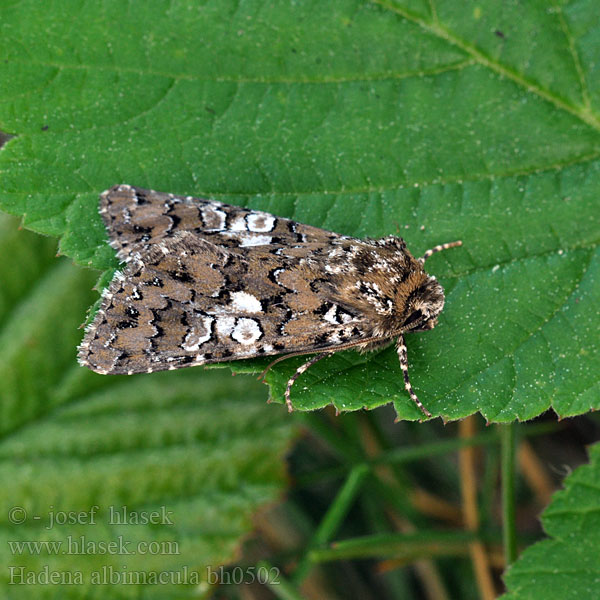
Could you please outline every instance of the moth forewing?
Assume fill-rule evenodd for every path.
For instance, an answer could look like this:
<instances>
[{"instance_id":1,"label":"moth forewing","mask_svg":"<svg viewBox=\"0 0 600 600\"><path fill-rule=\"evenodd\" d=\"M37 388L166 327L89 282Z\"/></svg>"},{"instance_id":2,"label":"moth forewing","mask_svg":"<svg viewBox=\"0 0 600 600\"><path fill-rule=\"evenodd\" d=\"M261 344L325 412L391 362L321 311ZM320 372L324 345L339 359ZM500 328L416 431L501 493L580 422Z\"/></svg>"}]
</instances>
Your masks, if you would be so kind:
<instances>
[{"instance_id":1,"label":"moth forewing","mask_svg":"<svg viewBox=\"0 0 600 600\"><path fill-rule=\"evenodd\" d=\"M424 272L423 265L428 255L461 242L438 246L416 260L400 237L390 236L376 240L351 238L262 212L188 196L178 196L127 186L116 186L101 195L100 209L111 243L126 264L104 292L99 311L88 328L79 349L79 363L104 374L148 372L278 354L317 354L297 369L286 385L285 401L291 411L291 386L310 366L327 355L349 348L372 348L396 339L406 390L426 416L431 415L419 401L410 384L403 333L433 328L445 300L440 284Z\"/></svg>"}]
</instances>

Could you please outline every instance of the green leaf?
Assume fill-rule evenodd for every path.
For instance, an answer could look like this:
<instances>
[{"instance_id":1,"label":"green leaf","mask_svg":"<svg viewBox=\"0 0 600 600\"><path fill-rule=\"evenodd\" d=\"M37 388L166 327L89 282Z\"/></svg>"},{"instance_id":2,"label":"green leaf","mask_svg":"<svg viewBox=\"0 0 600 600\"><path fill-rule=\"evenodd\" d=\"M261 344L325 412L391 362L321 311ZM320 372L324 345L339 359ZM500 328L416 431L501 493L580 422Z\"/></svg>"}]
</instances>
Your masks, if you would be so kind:
<instances>
[{"instance_id":1,"label":"green leaf","mask_svg":"<svg viewBox=\"0 0 600 600\"><path fill-rule=\"evenodd\" d=\"M2 18L0 129L15 135L0 152L0 208L24 216L26 227L61 237L60 250L81 263L104 269L117 267L96 208L98 192L120 182L248 205L345 234L375 237L400 232L416 256L438 243L462 239L464 246L430 258L427 269L444 284L448 300L437 329L407 338L412 385L430 411L451 420L479 411L489 420L530 419L551 407L562 417L600 407L600 357L597 334L600 167L600 73L596 67L600 30L595 3L579 0L509 6L503 3L340 0L334 3L285 1L130 3L108 0L83 5L73 0L38 3L32 0L7 5ZM298 408L313 409L332 403L343 411L393 402L401 419L421 416L405 392L396 355L392 348L366 357L348 352L320 362L298 379L291 397ZM273 397L280 402L287 379L301 362L301 358L275 367L269 376ZM242 369L261 369L265 363L247 362Z\"/></svg>"},{"instance_id":2,"label":"green leaf","mask_svg":"<svg viewBox=\"0 0 600 600\"><path fill-rule=\"evenodd\" d=\"M542 598L563 600L597 597L600 574L600 557L597 551L600 541L600 444L590 448L590 463L577 469L565 479L564 490L555 493L551 502L542 515L544 529L550 538L537 543L525 550L504 576L508 593L502 596L503 600L525 600Z\"/></svg>"},{"instance_id":3,"label":"green leaf","mask_svg":"<svg viewBox=\"0 0 600 600\"><path fill-rule=\"evenodd\" d=\"M278 498L286 482L283 457L295 430L284 407L267 407L262 386L244 377L232 378L229 373L197 369L147 377L102 377L78 366L74 355L82 331L77 328L92 298L93 275L54 257L55 241L26 232L16 233L15 220L0 214L0 252L12 260L0 262L0 470L0 559L4 567L0 577L0 596L10 597L18 591L18 598L88 598L102 581L124 584L112 586L112 598L164 598L177 591L177 598L196 597L206 582L208 571L233 559L243 537L252 529L251 516L259 507ZM153 577L164 572L158 585L135 585L135 581ZM73 585L58 586L70 577ZM152 520L137 524L136 517ZM129 521L123 523L124 505ZM56 577L46 585L44 577ZM135 578L129 585L126 574Z\"/></svg>"}]
</instances>

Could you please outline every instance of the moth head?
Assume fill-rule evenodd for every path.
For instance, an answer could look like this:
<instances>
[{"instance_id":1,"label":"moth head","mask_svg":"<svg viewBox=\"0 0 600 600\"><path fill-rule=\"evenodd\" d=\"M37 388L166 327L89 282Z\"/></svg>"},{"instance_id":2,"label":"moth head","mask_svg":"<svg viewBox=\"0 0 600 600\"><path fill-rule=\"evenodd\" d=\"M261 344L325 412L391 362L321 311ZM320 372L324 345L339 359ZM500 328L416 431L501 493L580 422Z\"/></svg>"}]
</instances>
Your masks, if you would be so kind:
<instances>
[{"instance_id":1,"label":"moth head","mask_svg":"<svg viewBox=\"0 0 600 600\"><path fill-rule=\"evenodd\" d=\"M429 276L418 286L407 297L403 314L401 327L402 331L423 331L431 329L437 324L437 318L444 306L444 297L443 288L434 277Z\"/></svg>"}]
</instances>

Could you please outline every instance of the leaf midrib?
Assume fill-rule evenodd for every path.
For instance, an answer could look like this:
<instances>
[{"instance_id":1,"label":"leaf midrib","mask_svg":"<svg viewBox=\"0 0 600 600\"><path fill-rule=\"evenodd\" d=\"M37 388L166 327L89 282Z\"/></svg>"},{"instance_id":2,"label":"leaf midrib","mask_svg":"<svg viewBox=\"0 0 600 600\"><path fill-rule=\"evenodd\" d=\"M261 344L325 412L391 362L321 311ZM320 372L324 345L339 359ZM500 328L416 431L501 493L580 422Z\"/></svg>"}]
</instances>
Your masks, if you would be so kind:
<instances>
[{"instance_id":1,"label":"leaf midrib","mask_svg":"<svg viewBox=\"0 0 600 600\"><path fill-rule=\"evenodd\" d=\"M561 98L557 95L543 88L532 80L505 66L485 54L473 45L460 38L441 25L438 21L430 22L404 9L385 0L369 0L384 9L397 14L403 18L418 25L431 34L461 50L471 57L479 64L512 81L527 91L551 103L559 109L567 112L595 130L600 132L600 118L593 112L588 103L584 106L576 106ZM573 60L579 77L581 75L578 56L574 53ZM584 85L581 92L585 101L586 95L586 89ZM569 48L573 55L573 48L571 42Z\"/></svg>"}]
</instances>

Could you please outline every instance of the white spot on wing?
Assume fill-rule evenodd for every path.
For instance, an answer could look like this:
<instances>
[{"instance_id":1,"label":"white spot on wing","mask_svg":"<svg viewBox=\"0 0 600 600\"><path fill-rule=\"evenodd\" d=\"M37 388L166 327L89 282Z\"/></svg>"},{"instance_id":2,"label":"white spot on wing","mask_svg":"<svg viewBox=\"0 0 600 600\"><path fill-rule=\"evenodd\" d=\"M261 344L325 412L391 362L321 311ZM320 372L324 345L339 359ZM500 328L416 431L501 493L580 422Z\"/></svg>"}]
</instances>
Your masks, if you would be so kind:
<instances>
[{"instance_id":1,"label":"white spot on wing","mask_svg":"<svg viewBox=\"0 0 600 600\"><path fill-rule=\"evenodd\" d=\"M258 298L253 295L243 291L239 291L231 294L231 310L249 313L255 313L262 312L262 307Z\"/></svg>"},{"instance_id":2,"label":"white spot on wing","mask_svg":"<svg viewBox=\"0 0 600 600\"><path fill-rule=\"evenodd\" d=\"M239 247L246 247L267 245L272 243L272 236L255 234L249 232L240 233L239 231L223 231L222 236L237 240Z\"/></svg>"},{"instance_id":3,"label":"white spot on wing","mask_svg":"<svg viewBox=\"0 0 600 600\"><path fill-rule=\"evenodd\" d=\"M337 265L336 266L332 266L326 263L325 267L325 271L329 273L337 274L341 272L343 270L341 266Z\"/></svg>"},{"instance_id":4,"label":"white spot on wing","mask_svg":"<svg viewBox=\"0 0 600 600\"><path fill-rule=\"evenodd\" d=\"M333 324L337 324L337 305L332 305L332 306L323 317L326 321Z\"/></svg>"},{"instance_id":5,"label":"white spot on wing","mask_svg":"<svg viewBox=\"0 0 600 600\"><path fill-rule=\"evenodd\" d=\"M226 221L226 213L223 211L214 207L214 205L206 205L202 210L202 217L204 221L206 228L210 230L215 230L220 231L225 229Z\"/></svg>"},{"instance_id":6,"label":"white spot on wing","mask_svg":"<svg viewBox=\"0 0 600 600\"><path fill-rule=\"evenodd\" d=\"M244 236L240 236L240 247L258 246L267 245L272 243L272 237L264 235L248 235Z\"/></svg>"},{"instance_id":7,"label":"white spot on wing","mask_svg":"<svg viewBox=\"0 0 600 600\"><path fill-rule=\"evenodd\" d=\"M226 337L230 335L233 330L236 321L235 317L218 317L216 324L216 330L219 337Z\"/></svg>"},{"instance_id":8,"label":"white spot on wing","mask_svg":"<svg viewBox=\"0 0 600 600\"><path fill-rule=\"evenodd\" d=\"M267 213L250 213L247 217L248 230L252 232L269 232L273 230L275 226L276 221L275 217Z\"/></svg>"},{"instance_id":9,"label":"white spot on wing","mask_svg":"<svg viewBox=\"0 0 600 600\"><path fill-rule=\"evenodd\" d=\"M230 221L229 230L238 232L241 231L247 231L247 226L243 215L238 215Z\"/></svg>"},{"instance_id":10,"label":"white spot on wing","mask_svg":"<svg viewBox=\"0 0 600 600\"><path fill-rule=\"evenodd\" d=\"M192 325L182 344L183 349L188 352L196 352L202 344L211 339L211 326L214 319L213 317L206 316L200 318L197 322Z\"/></svg>"},{"instance_id":11,"label":"white spot on wing","mask_svg":"<svg viewBox=\"0 0 600 600\"><path fill-rule=\"evenodd\" d=\"M250 345L255 343L262 335L258 322L253 319L247 318L239 318L237 321L231 335L232 339L244 345Z\"/></svg>"},{"instance_id":12,"label":"white spot on wing","mask_svg":"<svg viewBox=\"0 0 600 600\"><path fill-rule=\"evenodd\" d=\"M279 276L286 271L284 270L286 269L280 268L279 269L275 269L273 272L273 277L277 283L278 283L281 285L279 281Z\"/></svg>"},{"instance_id":13,"label":"white spot on wing","mask_svg":"<svg viewBox=\"0 0 600 600\"><path fill-rule=\"evenodd\" d=\"M352 321L353 321L354 317L350 314L345 312L341 312L341 318L343 323L348 323Z\"/></svg>"}]
</instances>

